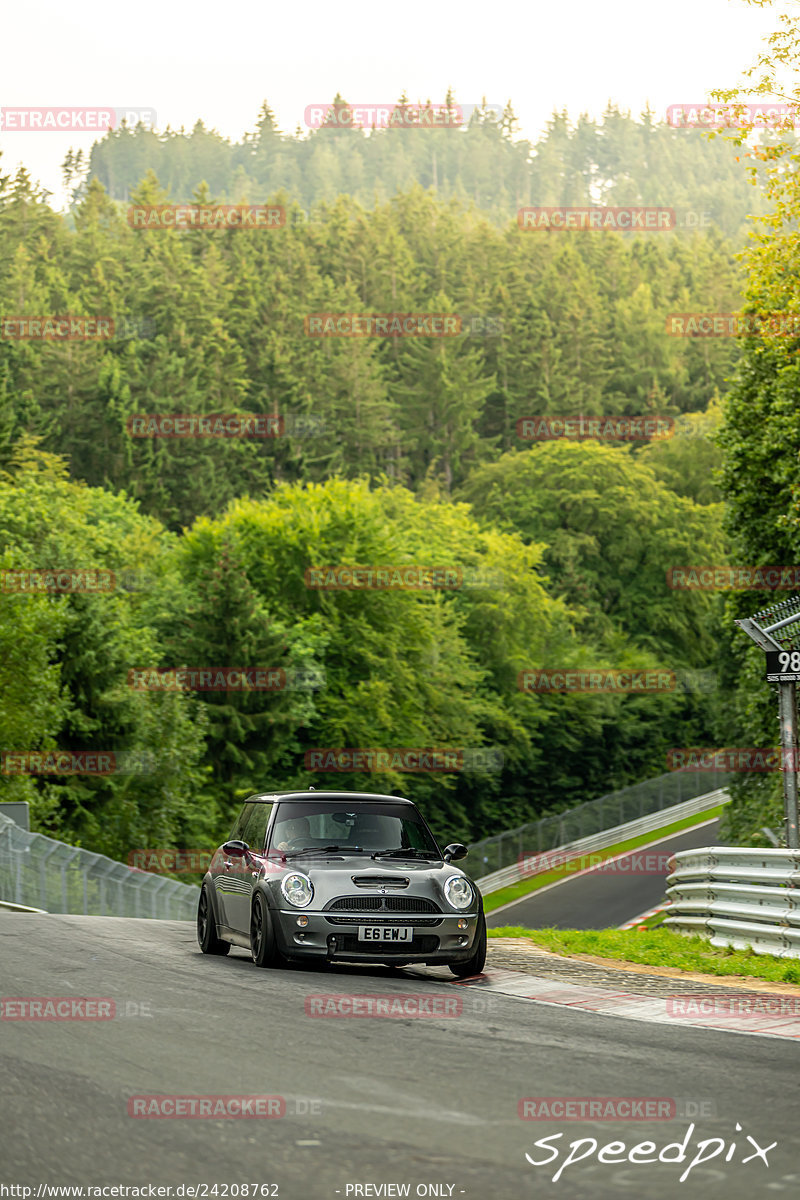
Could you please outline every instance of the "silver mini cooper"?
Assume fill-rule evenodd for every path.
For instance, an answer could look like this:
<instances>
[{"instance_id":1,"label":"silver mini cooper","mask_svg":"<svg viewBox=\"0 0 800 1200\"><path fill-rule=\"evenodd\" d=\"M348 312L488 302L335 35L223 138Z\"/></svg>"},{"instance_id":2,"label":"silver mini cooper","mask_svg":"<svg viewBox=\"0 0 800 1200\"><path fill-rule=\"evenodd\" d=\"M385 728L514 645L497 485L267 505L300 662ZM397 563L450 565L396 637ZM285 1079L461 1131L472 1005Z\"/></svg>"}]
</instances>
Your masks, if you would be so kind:
<instances>
[{"instance_id":1,"label":"silver mini cooper","mask_svg":"<svg viewBox=\"0 0 800 1200\"><path fill-rule=\"evenodd\" d=\"M232 944L250 949L255 965L267 967L302 959L400 966L413 963L447 965L458 978L481 973L485 963L487 939L481 894L473 881L451 862L467 855L462 843L451 844L442 852L417 807L408 799L375 794L308 790L251 796L245 803L228 840L216 854L202 884L197 917L198 942L204 954L226 955Z\"/></svg>"}]
</instances>

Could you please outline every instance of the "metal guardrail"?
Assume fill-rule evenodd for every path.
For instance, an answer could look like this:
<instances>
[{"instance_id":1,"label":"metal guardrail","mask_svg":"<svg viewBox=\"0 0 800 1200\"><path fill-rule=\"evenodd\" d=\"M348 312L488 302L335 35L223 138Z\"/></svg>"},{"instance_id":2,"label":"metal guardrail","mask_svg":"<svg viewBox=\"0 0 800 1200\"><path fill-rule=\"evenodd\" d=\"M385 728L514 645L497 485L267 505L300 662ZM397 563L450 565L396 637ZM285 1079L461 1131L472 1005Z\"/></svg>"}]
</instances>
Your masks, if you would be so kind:
<instances>
[{"instance_id":1,"label":"metal guardrail","mask_svg":"<svg viewBox=\"0 0 800 1200\"><path fill-rule=\"evenodd\" d=\"M459 863L472 878L487 877L503 868L512 866L521 857L553 850L646 816L724 787L734 778L734 773L722 771L676 770L605 795L562 812L551 815L471 844L466 858Z\"/></svg>"},{"instance_id":2,"label":"metal guardrail","mask_svg":"<svg viewBox=\"0 0 800 1200\"><path fill-rule=\"evenodd\" d=\"M522 856L516 863L476 880L484 895L551 869L556 863L551 862L557 854L559 862L580 857L649 832L653 832L672 823L717 807L730 801L728 793L723 789L719 789L621 825L614 826L590 837L581 839L545 852L541 855Z\"/></svg>"},{"instance_id":3,"label":"metal guardrail","mask_svg":"<svg viewBox=\"0 0 800 1200\"><path fill-rule=\"evenodd\" d=\"M726 946L784 957L800 958L800 850L710 847L679 852L675 855L675 870L668 878L669 915L663 924L678 931L706 936L713 945Z\"/></svg>"},{"instance_id":4,"label":"metal guardrail","mask_svg":"<svg viewBox=\"0 0 800 1200\"><path fill-rule=\"evenodd\" d=\"M133 869L106 857L23 829L8 818L0 814L0 899L8 904L46 912L162 919L194 920L199 892L197 887Z\"/></svg>"}]
</instances>

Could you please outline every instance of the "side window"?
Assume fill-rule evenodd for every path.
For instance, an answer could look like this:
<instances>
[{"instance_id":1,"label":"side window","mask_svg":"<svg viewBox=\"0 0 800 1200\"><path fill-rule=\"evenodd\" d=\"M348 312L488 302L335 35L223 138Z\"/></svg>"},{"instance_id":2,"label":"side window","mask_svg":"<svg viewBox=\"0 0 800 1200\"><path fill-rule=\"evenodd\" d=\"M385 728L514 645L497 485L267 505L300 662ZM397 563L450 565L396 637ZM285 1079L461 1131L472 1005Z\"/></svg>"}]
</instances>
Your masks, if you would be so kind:
<instances>
[{"instance_id":1,"label":"side window","mask_svg":"<svg viewBox=\"0 0 800 1200\"><path fill-rule=\"evenodd\" d=\"M245 804L240 813L227 840L231 841L236 840L246 840L243 836L243 831L247 824L252 814L252 809L257 806L253 804Z\"/></svg>"},{"instance_id":2,"label":"side window","mask_svg":"<svg viewBox=\"0 0 800 1200\"><path fill-rule=\"evenodd\" d=\"M252 810L241 837L251 849L259 853L263 852L268 822L274 805L268 803L255 803L249 806Z\"/></svg>"}]
</instances>

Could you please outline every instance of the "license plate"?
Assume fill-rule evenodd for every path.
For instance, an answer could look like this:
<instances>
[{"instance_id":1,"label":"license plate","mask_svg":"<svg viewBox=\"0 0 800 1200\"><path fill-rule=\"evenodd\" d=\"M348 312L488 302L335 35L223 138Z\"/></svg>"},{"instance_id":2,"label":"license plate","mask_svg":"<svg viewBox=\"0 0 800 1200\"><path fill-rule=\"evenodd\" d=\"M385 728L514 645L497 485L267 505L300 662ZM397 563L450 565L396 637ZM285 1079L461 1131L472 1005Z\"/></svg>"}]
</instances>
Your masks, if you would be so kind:
<instances>
[{"instance_id":1,"label":"license plate","mask_svg":"<svg viewBox=\"0 0 800 1200\"><path fill-rule=\"evenodd\" d=\"M359 926L358 940L400 943L406 943L413 940L413 927L365 926Z\"/></svg>"}]
</instances>

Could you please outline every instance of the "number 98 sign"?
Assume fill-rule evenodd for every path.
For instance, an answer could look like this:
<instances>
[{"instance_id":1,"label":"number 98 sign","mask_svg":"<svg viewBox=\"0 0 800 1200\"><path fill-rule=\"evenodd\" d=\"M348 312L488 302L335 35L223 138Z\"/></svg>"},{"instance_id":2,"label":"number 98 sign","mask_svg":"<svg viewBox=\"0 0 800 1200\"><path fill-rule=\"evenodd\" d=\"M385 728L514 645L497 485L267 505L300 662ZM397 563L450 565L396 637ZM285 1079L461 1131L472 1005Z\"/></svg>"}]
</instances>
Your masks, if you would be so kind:
<instances>
[{"instance_id":1,"label":"number 98 sign","mask_svg":"<svg viewBox=\"0 0 800 1200\"><path fill-rule=\"evenodd\" d=\"M800 650L793 651L766 651L766 678L768 682L800 682Z\"/></svg>"}]
</instances>

